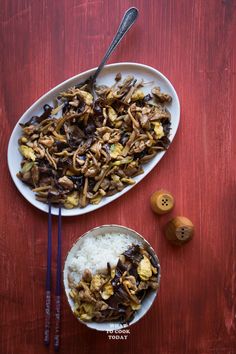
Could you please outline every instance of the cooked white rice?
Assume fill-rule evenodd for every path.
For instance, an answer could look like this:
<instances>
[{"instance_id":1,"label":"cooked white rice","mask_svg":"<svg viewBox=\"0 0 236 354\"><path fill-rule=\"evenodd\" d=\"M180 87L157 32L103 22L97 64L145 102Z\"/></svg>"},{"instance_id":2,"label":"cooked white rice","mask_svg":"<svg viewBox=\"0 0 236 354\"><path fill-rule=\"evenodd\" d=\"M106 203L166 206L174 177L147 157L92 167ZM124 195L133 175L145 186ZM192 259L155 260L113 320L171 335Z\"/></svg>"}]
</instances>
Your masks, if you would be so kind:
<instances>
[{"instance_id":1,"label":"cooked white rice","mask_svg":"<svg viewBox=\"0 0 236 354\"><path fill-rule=\"evenodd\" d=\"M81 239L78 243L78 247L75 247L68 257L67 262L70 274L72 278L76 283L79 282L85 269L90 269L93 274L97 272L101 272L106 271L107 267L107 263L109 262L111 267L115 267L117 263L119 256L125 251L133 244L137 244L141 245L143 243L133 236L119 233L107 233L105 234L96 236L88 235Z\"/></svg>"}]
</instances>

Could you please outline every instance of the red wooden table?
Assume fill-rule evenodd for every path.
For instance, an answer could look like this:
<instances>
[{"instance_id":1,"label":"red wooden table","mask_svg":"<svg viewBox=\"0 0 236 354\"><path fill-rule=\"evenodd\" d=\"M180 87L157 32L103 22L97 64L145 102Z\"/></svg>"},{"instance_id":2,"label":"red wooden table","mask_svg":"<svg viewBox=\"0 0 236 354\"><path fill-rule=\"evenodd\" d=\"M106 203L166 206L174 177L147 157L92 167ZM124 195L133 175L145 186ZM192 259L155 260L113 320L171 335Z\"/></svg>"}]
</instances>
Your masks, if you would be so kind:
<instances>
[{"instance_id":1,"label":"red wooden table","mask_svg":"<svg viewBox=\"0 0 236 354\"><path fill-rule=\"evenodd\" d=\"M53 348L45 348L43 344L45 271L46 267L47 215L33 208L18 192L12 182L7 168L6 155L8 140L14 126L21 115L37 98L54 86L69 77L97 65L111 40L124 11L130 6L137 6L141 12L139 18L109 62L130 61L145 63L162 71L173 83L179 95L181 104L181 123L176 137L167 154L149 176L127 194L106 207L81 217L63 218L63 259L77 237L94 226L109 223L126 225L143 234L152 244L160 258L162 269L161 289L157 300L147 316L131 328L127 340L109 340L107 334L93 331L78 323L71 313L63 295L61 354L92 353L229 354L236 353L236 317L235 305L236 283L235 267L236 263L235 220L236 203L235 176L236 139L233 134L236 128L236 52L235 48L236 4L235 0L194 0L98 1L93 0L30 1L2 0L0 16L1 32L1 93L0 97L1 131L1 192L0 205L1 209L0 264L1 279L0 304L0 354L29 354L53 353ZM196 227L195 238L182 248L174 248L164 239L163 226L174 215L184 215L192 220ZM176 206L172 213L159 218L150 211L149 198L153 191L161 187L168 189L176 196ZM53 278L55 286L55 271L56 255L54 251L53 258ZM56 246L56 233L52 238Z\"/></svg>"}]
</instances>

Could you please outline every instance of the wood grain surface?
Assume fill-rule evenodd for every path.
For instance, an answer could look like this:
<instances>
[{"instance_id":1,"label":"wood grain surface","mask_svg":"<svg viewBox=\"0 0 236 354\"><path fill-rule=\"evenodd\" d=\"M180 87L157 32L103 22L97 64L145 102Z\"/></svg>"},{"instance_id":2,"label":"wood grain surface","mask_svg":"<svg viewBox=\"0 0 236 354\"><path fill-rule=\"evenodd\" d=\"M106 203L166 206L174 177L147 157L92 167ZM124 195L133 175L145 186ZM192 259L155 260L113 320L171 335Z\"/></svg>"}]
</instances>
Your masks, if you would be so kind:
<instances>
[{"instance_id":1,"label":"wood grain surface","mask_svg":"<svg viewBox=\"0 0 236 354\"><path fill-rule=\"evenodd\" d=\"M236 354L236 275L235 271L236 259L235 217L236 207L236 138L236 49L235 45L236 17L236 0L132 0L59 0L19 0L1 0L0 10L1 38L0 42L1 82L0 109L0 164L1 168L0 225L0 354L34 354L53 353L53 347L45 348L43 344L45 279L47 234L47 215L33 208L17 191L9 175L6 158L8 141L13 128L24 111L41 95L62 81L78 73L97 65L113 36L124 11L130 6L136 6L140 12L138 20L111 58L110 62L129 61L144 63L160 70L170 79L178 92L181 104L181 123L176 137L168 152L158 166L138 185L128 193L108 206L81 217L63 218L63 261L74 240L92 227L108 223L115 223L131 227L139 232L150 241L159 256L162 268L161 287L158 298L149 313L137 324L131 327L127 340L111 340L106 333L98 333L78 323L71 313L64 295L62 306L62 320L61 353L70 354L100 353L217 354ZM197 229L193 240L181 248L172 247L164 238L163 227L170 218L181 214L191 219ZM149 196L158 188L170 190L176 198L176 205L172 213L158 218L150 209ZM56 220L53 220L53 286L55 289L56 261Z\"/></svg>"}]
</instances>

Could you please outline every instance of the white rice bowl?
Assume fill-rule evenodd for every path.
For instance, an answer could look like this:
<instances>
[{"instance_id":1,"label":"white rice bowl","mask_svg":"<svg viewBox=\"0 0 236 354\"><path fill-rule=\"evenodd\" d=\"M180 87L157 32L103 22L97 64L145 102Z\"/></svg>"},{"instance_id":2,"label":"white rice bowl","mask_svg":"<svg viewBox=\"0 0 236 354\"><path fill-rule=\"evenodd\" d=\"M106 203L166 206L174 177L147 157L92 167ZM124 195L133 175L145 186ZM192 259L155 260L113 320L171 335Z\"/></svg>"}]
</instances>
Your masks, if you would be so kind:
<instances>
[{"instance_id":1,"label":"white rice bowl","mask_svg":"<svg viewBox=\"0 0 236 354\"><path fill-rule=\"evenodd\" d=\"M93 274L100 272L105 272L107 268L107 264L109 261L111 267L115 267L121 254L125 251L133 244L148 247L149 252L153 254L159 263L159 261L154 251L145 239L135 231L125 227L117 225L103 225L89 231L79 238L67 255L64 268L64 286L68 301L73 313L74 310L74 303L69 294L70 290L68 282L68 277L69 273L72 281L79 282L85 269L90 269ZM145 315L151 306L157 294L157 290L150 290L143 299L141 308L137 311L136 311L134 319L128 324L124 325L118 322L106 322L102 323L92 322L84 322L79 319L78 320L89 327L101 331L108 331L120 329L127 327L137 322L142 317ZM158 284L160 282L160 270L159 272Z\"/></svg>"}]
</instances>

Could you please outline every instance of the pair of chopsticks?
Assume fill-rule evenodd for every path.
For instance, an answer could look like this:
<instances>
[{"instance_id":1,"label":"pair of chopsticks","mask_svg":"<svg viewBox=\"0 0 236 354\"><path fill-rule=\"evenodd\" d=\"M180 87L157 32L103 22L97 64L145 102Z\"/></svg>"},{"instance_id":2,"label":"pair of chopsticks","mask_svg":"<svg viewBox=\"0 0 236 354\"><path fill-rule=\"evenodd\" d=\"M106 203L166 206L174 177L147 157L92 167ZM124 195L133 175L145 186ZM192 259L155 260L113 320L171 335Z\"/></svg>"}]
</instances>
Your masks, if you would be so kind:
<instances>
[{"instance_id":1,"label":"pair of chopsticks","mask_svg":"<svg viewBox=\"0 0 236 354\"><path fill-rule=\"evenodd\" d=\"M45 310L45 320L44 337L44 341L45 345L49 346L50 342L50 334L51 312L51 294L52 290L51 281L51 274L52 252L52 223L51 204L49 200L48 207L48 234L47 257L46 285ZM61 206L59 206L58 221L58 237L57 260L56 287L55 296L55 322L54 343L54 347L55 351L58 351L60 346L60 328L61 306Z\"/></svg>"}]
</instances>

